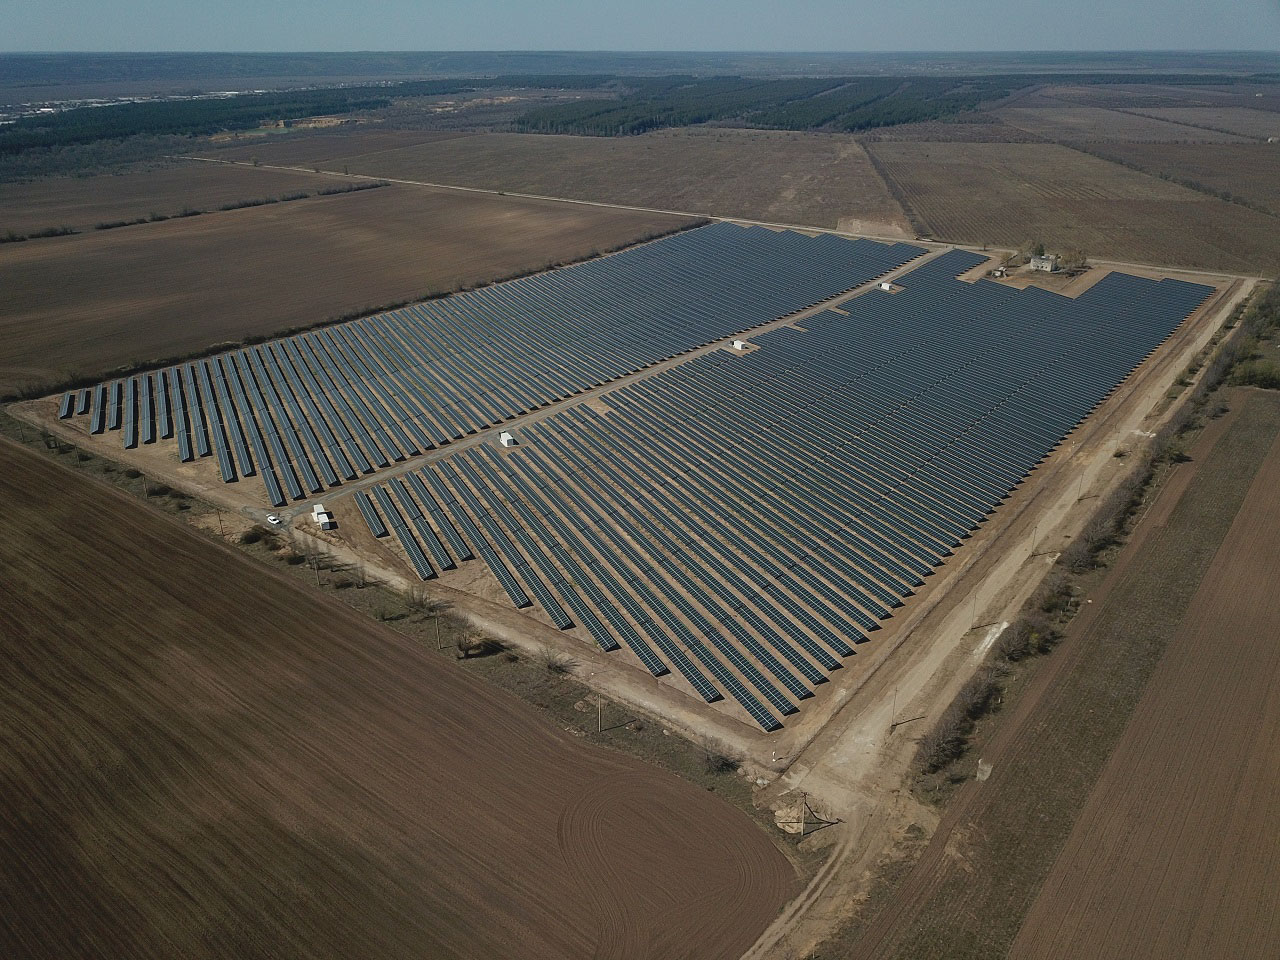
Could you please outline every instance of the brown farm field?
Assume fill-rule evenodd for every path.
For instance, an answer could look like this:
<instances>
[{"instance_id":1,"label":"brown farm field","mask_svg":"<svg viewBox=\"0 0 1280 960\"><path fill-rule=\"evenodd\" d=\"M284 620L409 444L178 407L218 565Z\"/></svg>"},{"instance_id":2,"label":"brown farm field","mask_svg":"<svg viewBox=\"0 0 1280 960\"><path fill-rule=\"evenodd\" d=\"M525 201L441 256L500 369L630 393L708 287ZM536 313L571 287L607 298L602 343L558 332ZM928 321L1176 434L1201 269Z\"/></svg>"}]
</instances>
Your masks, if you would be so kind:
<instances>
[{"instance_id":1,"label":"brown farm field","mask_svg":"<svg viewBox=\"0 0 1280 960\"><path fill-rule=\"evenodd\" d=\"M218 165L176 162L168 164L132 169L126 172L79 178L62 177L15 183L0 183L0 232L27 233L50 227L69 226L82 231L92 230L97 223L144 218L154 213L169 216L179 213L185 207L208 211L229 203L333 187L332 179L309 174L258 168L239 170Z\"/></svg>"},{"instance_id":2,"label":"brown farm field","mask_svg":"<svg viewBox=\"0 0 1280 960\"><path fill-rule=\"evenodd\" d=\"M1011 106L997 111L997 115L1010 125L1050 140L1062 141L1179 142L1209 141L1218 142L1244 142L1246 138L1228 133L1221 133L1119 110L1049 101L1039 106Z\"/></svg>"},{"instance_id":3,"label":"brown farm field","mask_svg":"<svg viewBox=\"0 0 1280 960\"><path fill-rule=\"evenodd\" d=\"M1270 275L1280 272L1280 244L1276 243L1277 219L1056 144L877 142L867 147L902 194L909 212L928 235L947 241L1017 246L1038 238L1052 247L1081 247L1091 256L1128 261Z\"/></svg>"},{"instance_id":4,"label":"brown farm field","mask_svg":"<svg viewBox=\"0 0 1280 960\"><path fill-rule=\"evenodd\" d=\"M1262 205L1280 216L1280 150L1274 145L1252 143L1248 144L1136 144L1109 144L1099 149L1099 153L1157 175L1167 175L1202 185L1212 190L1229 192L1234 196Z\"/></svg>"},{"instance_id":5,"label":"brown farm field","mask_svg":"<svg viewBox=\"0 0 1280 960\"><path fill-rule=\"evenodd\" d=\"M393 185L389 187L101 232L0 246L0 267L6 287L0 313L0 392L32 387L78 375L104 373L124 364L190 353L214 344L316 323L382 305L412 300L579 258L679 227L688 221L668 216ZM257 173L250 167L227 167L228 173Z\"/></svg>"},{"instance_id":6,"label":"brown farm field","mask_svg":"<svg viewBox=\"0 0 1280 960\"><path fill-rule=\"evenodd\" d=\"M745 218L834 228L844 223L851 232L892 233L908 229L902 214L858 142L846 136L761 131L685 129L621 138L494 134L446 139L388 150L375 140L366 151L359 148L360 138L351 138L351 153L321 159L328 168L362 174ZM256 152L263 163L285 162L264 147Z\"/></svg>"},{"instance_id":7,"label":"brown farm field","mask_svg":"<svg viewBox=\"0 0 1280 960\"><path fill-rule=\"evenodd\" d=\"M1215 106L1211 107L1161 107L1143 110L1145 114L1162 119L1200 126L1211 129L1224 130L1254 139L1265 139L1271 137L1280 137L1280 112L1242 107Z\"/></svg>"},{"instance_id":8,"label":"brown farm field","mask_svg":"<svg viewBox=\"0 0 1280 960\"><path fill-rule=\"evenodd\" d=\"M1280 597L1274 586L1280 565L1280 443L1275 442L1147 688L1019 933L1010 957L1043 960L1054 958L1158 958L1178 955L1259 960L1280 956L1280 689Z\"/></svg>"},{"instance_id":9,"label":"brown farm field","mask_svg":"<svg viewBox=\"0 0 1280 960\"><path fill-rule=\"evenodd\" d=\"M749 819L705 790L620 754L589 746L410 639L110 488L0 440L0 505L8 524L0 549L7 588L0 597L5 653L0 673L0 705L7 734L0 746L0 897L6 905L0 951L6 958L127 957L738 957L795 886L791 863Z\"/></svg>"},{"instance_id":10,"label":"brown farm field","mask_svg":"<svg viewBox=\"0 0 1280 960\"><path fill-rule=\"evenodd\" d=\"M986 958L1006 955L1118 746L1127 735L1145 691L1159 691L1151 678L1165 675L1162 659L1176 633L1198 617L1202 591L1238 521L1254 501L1255 475L1267 477L1280 429L1280 394L1241 390L1231 399L1232 413L1208 427L1191 451L1192 462L1176 468L1103 581L1085 598L1091 601L1068 629L1060 648L1038 669L975 753L993 765L987 781L967 780L949 802L928 846L843 958ZM1134 922L1169 923L1186 888L1169 876L1171 886L1149 890L1151 916ZM1220 746L1245 760L1275 753L1274 733ZM1230 787L1205 782L1205 796L1164 786L1170 796L1190 796L1201 812L1216 803ZM1141 819L1147 815L1146 799L1162 804L1139 786L1124 814ZM1252 905L1230 906L1215 893L1202 907L1245 918ZM1249 807L1248 820L1255 831L1272 830L1265 802ZM1160 756L1182 750L1186 742L1160 733ZM1183 836L1185 854L1194 856L1194 840ZM1244 809L1220 812L1220 816L1246 818ZM1209 656L1207 639L1200 642L1199 657ZM1206 718L1220 707L1203 703ZM1186 956L1235 955L1193 951Z\"/></svg>"},{"instance_id":11,"label":"brown farm field","mask_svg":"<svg viewBox=\"0 0 1280 960\"><path fill-rule=\"evenodd\" d=\"M323 132L302 130L276 133L242 134L218 139L196 153L220 159L250 162L256 159L263 163L306 166L311 167L356 154L403 148L434 141L450 139L466 135L458 132L403 129L385 129L373 124L360 124Z\"/></svg>"}]
</instances>

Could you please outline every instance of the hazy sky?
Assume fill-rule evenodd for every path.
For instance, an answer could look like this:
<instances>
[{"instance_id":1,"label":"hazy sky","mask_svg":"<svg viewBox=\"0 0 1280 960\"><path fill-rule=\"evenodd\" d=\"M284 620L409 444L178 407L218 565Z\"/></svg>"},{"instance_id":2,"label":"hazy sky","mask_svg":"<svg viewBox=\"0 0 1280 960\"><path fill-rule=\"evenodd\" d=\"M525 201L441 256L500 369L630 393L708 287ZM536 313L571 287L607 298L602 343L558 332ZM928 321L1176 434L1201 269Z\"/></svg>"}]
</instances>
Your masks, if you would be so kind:
<instances>
[{"instance_id":1,"label":"hazy sky","mask_svg":"<svg viewBox=\"0 0 1280 960\"><path fill-rule=\"evenodd\" d=\"M339 0L0 0L0 49L102 51L195 50L209 51L382 50L673 50L864 51L953 50L1280 49L1280 0L789 0L402 0L356 3Z\"/></svg>"}]
</instances>

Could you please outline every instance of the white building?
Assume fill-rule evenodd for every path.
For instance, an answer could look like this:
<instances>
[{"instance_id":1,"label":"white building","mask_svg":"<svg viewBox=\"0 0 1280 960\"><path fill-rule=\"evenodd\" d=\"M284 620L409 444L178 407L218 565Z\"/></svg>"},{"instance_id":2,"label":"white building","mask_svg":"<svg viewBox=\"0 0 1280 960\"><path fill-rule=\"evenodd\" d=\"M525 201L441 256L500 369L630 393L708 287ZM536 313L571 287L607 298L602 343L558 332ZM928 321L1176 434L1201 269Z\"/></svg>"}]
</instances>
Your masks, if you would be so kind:
<instances>
[{"instance_id":1,"label":"white building","mask_svg":"<svg viewBox=\"0 0 1280 960\"><path fill-rule=\"evenodd\" d=\"M1059 264L1057 255L1052 254L1042 255L1032 256L1030 260L1030 268L1034 270L1048 272L1057 272Z\"/></svg>"},{"instance_id":2,"label":"white building","mask_svg":"<svg viewBox=\"0 0 1280 960\"><path fill-rule=\"evenodd\" d=\"M515 436L509 431L505 430L500 433L499 439L502 446L507 447L514 447L517 443Z\"/></svg>"},{"instance_id":3,"label":"white building","mask_svg":"<svg viewBox=\"0 0 1280 960\"><path fill-rule=\"evenodd\" d=\"M747 342L740 339L735 339L732 344L733 349L741 351L746 349L751 345Z\"/></svg>"},{"instance_id":4,"label":"white building","mask_svg":"<svg viewBox=\"0 0 1280 960\"><path fill-rule=\"evenodd\" d=\"M893 284L889 281L882 281L879 285L879 289L886 292L891 292L893 288Z\"/></svg>"}]
</instances>

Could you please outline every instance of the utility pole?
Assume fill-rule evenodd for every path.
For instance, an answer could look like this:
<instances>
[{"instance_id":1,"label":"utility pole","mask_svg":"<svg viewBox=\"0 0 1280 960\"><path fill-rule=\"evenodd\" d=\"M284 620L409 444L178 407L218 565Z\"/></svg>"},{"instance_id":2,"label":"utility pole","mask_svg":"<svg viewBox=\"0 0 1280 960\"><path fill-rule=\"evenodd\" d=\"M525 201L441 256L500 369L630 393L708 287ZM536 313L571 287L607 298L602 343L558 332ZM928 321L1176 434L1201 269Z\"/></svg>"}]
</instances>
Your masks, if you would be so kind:
<instances>
[{"instance_id":1,"label":"utility pole","mask_svg":"<svg viewBox=\"0 0 1280 960\"><path fill-rule=\"evenodd\" d=\"M443 649L443 644L441 638L439 616L438 612L434 614L435 630L437 645L437 649Z\"/></svg>"},{"instance_id":2,"label":"utility pole","mask_svg":"<svg viewBox=\"0 0 1280 960\"><path fill-rule=\"evenodd\" d=\"M598 734L603 732L603 700L597 700L598 716Z\"/></svg>"},{"instance_id":3,"label":"utility pole","mask_svg":"<svg viewBox=\"0 0 1280 960\"><path fill-rule=\"evenodd\" d=\"M220 536L225 539L225 531L222 520L220 508L215 508L217 515L219 526L220 532Z\"/></svg>"}]
</instances>

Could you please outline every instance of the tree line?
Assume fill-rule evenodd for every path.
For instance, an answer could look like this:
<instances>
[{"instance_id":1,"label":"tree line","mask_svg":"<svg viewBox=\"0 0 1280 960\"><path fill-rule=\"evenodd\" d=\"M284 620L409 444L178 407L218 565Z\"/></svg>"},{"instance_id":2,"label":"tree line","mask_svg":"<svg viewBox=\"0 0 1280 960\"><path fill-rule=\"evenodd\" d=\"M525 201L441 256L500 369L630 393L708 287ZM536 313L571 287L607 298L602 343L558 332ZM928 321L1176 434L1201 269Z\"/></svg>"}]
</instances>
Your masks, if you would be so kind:
<instances>
[{"instance_id":1,"label":"tree line","mask_svg":"<svg viewBox=\"0 0 1280 960\"><path fill-rule=\"evenodd\" d=\"M0 129L0 156L144 136L202 136L227 131L253 129L272 122L309 116L341 115L388 106L393 99L462 93L491 88L595 89L612 79L604 76L549 75L545 76L508 76L439 80L424 80L330 88L242 94L232 96L134 102L79 108L24 117Z\"/></svg>"},{"instance_id":2,"label":"tree line","mask_svg":"<svg viewBox=\"0 0 1280 960\"><path fill-rule=\"evenodd\" d=\"M1101 83L1231 83L1266 82L1265 74L1254 77L1091 74L1002 74L960 77L904 76L781 79L675 76L643 78L616 78L617 96L538 107L519 116L514 124L521 132L602 136L634 135L662 128L717 122L741 127L792 130L856 131L915 122L952 119L1030 87L1048 83L1096 84Z\"/></svg>"}]
</instances>

